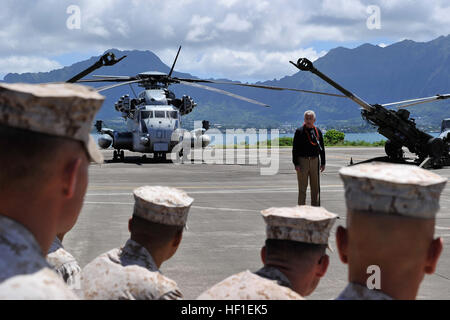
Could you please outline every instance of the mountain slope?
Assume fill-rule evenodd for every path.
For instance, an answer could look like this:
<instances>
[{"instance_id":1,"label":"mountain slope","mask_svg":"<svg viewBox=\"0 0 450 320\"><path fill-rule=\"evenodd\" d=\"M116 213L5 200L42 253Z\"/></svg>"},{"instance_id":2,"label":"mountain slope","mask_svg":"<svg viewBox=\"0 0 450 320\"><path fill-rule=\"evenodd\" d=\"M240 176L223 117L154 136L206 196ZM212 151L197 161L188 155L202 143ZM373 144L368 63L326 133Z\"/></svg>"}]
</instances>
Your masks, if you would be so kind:
<instances>
[{"instance_id":1,"label":"mountain slope","mask_svg":"<svg viewBox=\"0 0 450 320\"><path fill-rule=\"evenodd\" d=\"M314 63L318 69L369 103L382 103L415 98L450 92L450 36L423 43L406 40L383 48L367 44L354 49L338 48L332 50ZM186 94L193 96L199 106L185 119L192 120L207 119L216 123L240 126L275 126L283 122L300 123L304 111L308 109L316 110L319 122L326 124L348 123L355 124L363 123L358 106L348 99L318 96L304 93L282 92L223 85L217 87L270 104L272 108L264 108L212 92L182 85L174 85L170 88L179 96ZM149 51L122 51L111 49L117 58L127 54L128 57L114 66L101 68L92 74L119 75L134 75L144 71L151 71L169 72L170 67L164 64L156 55ZM8 74L5 78L5 82L41 82L64 81L95 62L98 56L76 63L71 66L45 73ZM298 72L278 80L261 82L261 84L330 92L337 92L315 75L304 72ZM450 116L449 101L410 108L411 114L422 125L438 125L442 118ZM103 92L108 97L97 118L108 119L116 118L120 115L113 108L114 103L122 94L134 95L128 85ZM189 74L175 72L174 75L180 77L194 77ZM141 90L134 85L135 91ZM291 57L294 61L300 57Z\"/></svg>"}]
</instances>

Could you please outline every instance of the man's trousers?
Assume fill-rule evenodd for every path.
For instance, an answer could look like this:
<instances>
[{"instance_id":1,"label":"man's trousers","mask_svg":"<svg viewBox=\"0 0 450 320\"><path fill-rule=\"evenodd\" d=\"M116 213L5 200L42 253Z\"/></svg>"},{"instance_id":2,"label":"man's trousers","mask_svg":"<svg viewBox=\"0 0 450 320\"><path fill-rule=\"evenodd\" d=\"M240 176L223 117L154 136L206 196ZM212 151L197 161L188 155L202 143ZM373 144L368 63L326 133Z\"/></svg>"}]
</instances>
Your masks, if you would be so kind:
<instances>
[{"instance_id":1,"label":"man's trousers","mask_svg":"<svg viewBox=\"0 0 450 320\"><path fill-rule=\"evenodd\" d=\"M318 200L319 192L319 157L299 157L298 161L300 169L300 172L297 171L297 175L299 191L298 200L298 205L306 205L306 193L308 185L308 178L310 183L311 197L311 206L319 206L319 198Z\"/></svg>"}]
</instances>

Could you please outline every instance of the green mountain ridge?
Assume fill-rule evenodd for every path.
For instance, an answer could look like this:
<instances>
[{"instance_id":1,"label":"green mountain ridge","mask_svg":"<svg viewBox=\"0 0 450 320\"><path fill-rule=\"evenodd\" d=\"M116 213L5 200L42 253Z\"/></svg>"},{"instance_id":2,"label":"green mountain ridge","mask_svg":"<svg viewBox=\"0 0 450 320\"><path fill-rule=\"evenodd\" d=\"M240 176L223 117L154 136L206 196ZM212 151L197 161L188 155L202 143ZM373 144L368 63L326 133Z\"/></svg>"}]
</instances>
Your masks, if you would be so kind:
<instances>
[{"instance_id":1,"label":"green mountain ridge","mask_svg":"<svg viewBox=\"0 0 450 320\"><path fill-rule=\"evenodd\" d=\"M442 36L434 40L422 43L405 40L383 48L369 44L365 44L353 49L338 47L329 51L326 55L314 62L315 67L369 103L384 103L448 93L450 92L450 36ZM213 92L181 85L173 85L169 88L178 96L185 94L192 96L198 105L193 112L184 118L185 121L206 120L227 126L246 127L277 127L284 123L301 124L304 111L311 109L315 110L318 118L318 123L325 126L366 126L360 115L359 106L347 99L314 95L305 93L283 92L225 85L212 85L219 88L269 104L272 108L264 108ZM111 67L103 67L92 74L113 75L134 75L147 70L169 72L170 67L165 65L152 51L125 50L110 49L118 57L127 55L126 59ZM96 61L98 57L88 59L60 69L42 73L9 74L5 76L4 82L44 82L65 81ZM334 89L313 74L302 72L298 72L291 76L286 76L278 80L257 82L266 85L337 93ZM450 117L450 102L446 101L423 105L409 108L411 115L421 127L438 127L442 119ZM113 109L114 103L122 94L134 95L128 85L103 92L106 97L105 103L96 118L105 120L118 119L121 115ZM195 77L186 73L173 72L176 77ZM142 89L132 85L136 92ZM299 57L291 57L295 62ZM182 59L182 51L178 59Z\"/></svg>"}]
</instances>

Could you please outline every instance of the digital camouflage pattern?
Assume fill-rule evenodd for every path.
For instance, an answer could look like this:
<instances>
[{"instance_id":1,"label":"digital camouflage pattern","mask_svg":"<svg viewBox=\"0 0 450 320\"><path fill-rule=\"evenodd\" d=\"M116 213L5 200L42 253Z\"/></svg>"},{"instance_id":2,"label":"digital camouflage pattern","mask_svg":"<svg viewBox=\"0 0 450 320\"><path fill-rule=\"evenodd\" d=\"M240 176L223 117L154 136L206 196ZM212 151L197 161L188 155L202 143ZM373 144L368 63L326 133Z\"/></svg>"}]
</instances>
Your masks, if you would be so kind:
<instances>
[{"instance_id":1,"label":"digital camouflage pattern","mask_svg":"<svg viewBox=\"0 0 450 320\"><path fill-rule=\"evenodd\" d=\"M81 276L81 268L76 260L69 252L65 250L61 242L58 237L56 237L52 244L46 257L47 261L61 277L68 286L72 288L77 285L79 280L79 276Z\"/></svg>"},{"instance_id":2,"label":"digital camouflage pattern","mask_svg":"<svg viewBox=\"0 0 450 320\"><path fill-rule=\"evenodd\" d=\"M103 163L103 156L98 150L90 133L93 119L103 103L104 97L98 93L92 88L76 84L62 83L32 84L18 83L0 83L0 124L11 127L82 141L92 160L99 163Z\"/></svg>"},{"instance_id":3,"label":"digital camouflage pattern","mask_svg":"<svg viewBox=\"0 0 450 320\"><path fill-rule=\"evenodd\" d=\"M124 247L114 249L101 255L88 264L82 271L81 284L84 298L91 300L177 300L182 299L182 294L174 281L162 275L148 251L142 246L129 238Z\"/></svg>"},{"instance_id":4,"label":"digital camouflage pattern","mask_svg":"<svg viewBox=\"0 0 450 320\"><path fill-rule=\"evenodd\" d=\"M189 210L192 203L193 199L186 194L183 190L169 187L153 186L142 186L133 191L135 202L133 215L137 216L152 222L168 225L179 226L185 226L187 219Z\"/></svg>"},{"instance_id":5,"label":"digital camouflage pattern","mask_svg":"<svg viewBox=\"0 0 450 320\"><path fill-rule=\"evenodd\" d=\"M65 284L55 272L48 268L44 268L32 274L18 275L10 278L0 284L0 300L77 300L78 298L73 292L69 290Z\"/></svg>"},{"instance_id":6,"label":"digital camouflage pattern","mask_svg":"<svg viewBox=\"0 0 450 320\"><path fill-rule=\"evenodd\" d=\"M297 207L275 208L271 208L261 211L261 213L266 223L266 239L288 240L316 244L328 244L328 240L331 229L335 221L338 216L334 213L328 212L325 208L308 206L295 206Z\"/></svg>"},{"instance_id":7,"label":"digital camouflage pattern","mask_svg":"<svg viewBox=\"0 0 450 320\"><path fill-rule=\"evenodd\" d=\"M34 237L25 227L11 219L4 216L0 216L0 299L76 299L76 297L65 284L57 274L53 271L42 253L41 248Z\"/></svg>"},{"instance_id":8,"label":"digital camouflage pattern","mask_svg":"<svg viewBox=\"0 0 450 320\"><path fill-rule=\"evenodd\" d=\"M210 288L200 295L197 299L200 300L303 300L305 299L290 288L290 283L286 276L277 269L272 267L265 267L254 273L247 270L229 277Z\"/></svg>"},{"instance_id":9,"label":"digital camouflage pattern","mask_svg":"<svg viewBox=\"0 0 450 320\"><path fill-rule=\"evenodd\" d=\"M422 218L429 219L434 218L439 209L439 201L440 195L445 186L447 179L427 170L412 165L390 164L373 162L373 163L362 164L343 168L339 171L340 176L344 183L347 209L351 211L359 211L397 215L415 218Z\"/></svg>"}]
</instances>

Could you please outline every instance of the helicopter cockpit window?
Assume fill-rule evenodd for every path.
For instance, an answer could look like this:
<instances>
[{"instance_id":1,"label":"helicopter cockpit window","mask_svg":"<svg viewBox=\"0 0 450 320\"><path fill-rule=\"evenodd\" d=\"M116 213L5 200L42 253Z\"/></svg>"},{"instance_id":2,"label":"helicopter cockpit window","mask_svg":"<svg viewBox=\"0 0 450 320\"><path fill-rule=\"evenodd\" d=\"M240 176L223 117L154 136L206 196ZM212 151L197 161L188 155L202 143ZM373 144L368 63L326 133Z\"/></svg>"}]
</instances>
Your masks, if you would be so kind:
<instances>
[{"instance_id":1,"label":"helicopter cockpit window","mask_svg":"<svg viewBox=\"0 0 450 320\"><path fill-rule=\"evenodd\" d=\"M178 119L178 111L168 111L168 117L174 119Z\"/></svg>"},{"instance_id":2,"label":"helicopter cockpit window","mask_svg":"<svg viewBox=\"0 0 450 320\"><path fill-rule=\"evenodd\" d=\"M153 111L141 111L141 119L153 118Z\"/></svg>"},{"instance_id":3,"label":"helicopter cockpit window","mask_svg":"<svg viewBox=\"0 0 450 320\"><path fill-rule=\"evenodd\" d=\"M165 111L155 111L155 118L165 118Z\"/></svg>"}]
</instances>

